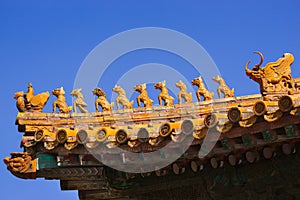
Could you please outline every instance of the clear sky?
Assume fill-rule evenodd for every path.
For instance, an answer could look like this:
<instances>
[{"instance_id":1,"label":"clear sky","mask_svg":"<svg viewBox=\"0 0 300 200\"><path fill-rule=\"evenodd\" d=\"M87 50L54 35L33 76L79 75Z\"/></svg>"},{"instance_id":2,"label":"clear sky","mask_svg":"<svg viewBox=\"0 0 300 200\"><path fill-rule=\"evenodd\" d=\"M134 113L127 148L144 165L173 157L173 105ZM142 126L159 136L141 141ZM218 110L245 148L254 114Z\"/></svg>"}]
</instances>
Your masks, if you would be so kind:
<instances>
[{"instance_id":1,"label":"clear sky","mask_svg":"<svg viewBox=\"0 0 300 200\"><path fill-rule=\"evenodd\" d=\"M214 61L221 74L230 86L235 88L236 95L244 95L258 93L260 88L245 75L244 66L248 59L254 60L252 64L259 62L258 56L251 52L260 51L264 54L265 62L277 60L285 52L294 53L295 59L292 69L293 77L300 77L300 3L296 0L281 1L277 0L221 1L199 1L156 0L148 1L133 0L123 1L102 1L98 0L80 1L76 0L42 1L0 0L0 65L1 69L0 80L0 97L1 123L0 158L2 159L11 152L22 151L19 147L21 136L14 123L17 112L13 96L14 92L27 89L27 83L31 81L36 93L47 91L63 86L68 95L73 88L75 78L79 68L87 56L99 43L116 34L133 28L154 27L168 28L182 33L192 38L204 47ZM60 192L59 181L46 181L41 179L33 181L19 179L11 175L6 169L5 164L0 164L0 183L1 199L41 199L46 200L77 199L77 192ZM189 69L189 63L171 54L162 51L146 50L125 55L115 61L105 73L99 84L108 94L114 85L114 81L131 67L148 63L160 63L188 72L187 78L195 78L200 74ZM51 105L55 98L51 96L44 110L51 111ZM68 104L71 104L71 97L67 95ZM153 98L157 105L157 98Z\"/></svg>"}]
</instances>

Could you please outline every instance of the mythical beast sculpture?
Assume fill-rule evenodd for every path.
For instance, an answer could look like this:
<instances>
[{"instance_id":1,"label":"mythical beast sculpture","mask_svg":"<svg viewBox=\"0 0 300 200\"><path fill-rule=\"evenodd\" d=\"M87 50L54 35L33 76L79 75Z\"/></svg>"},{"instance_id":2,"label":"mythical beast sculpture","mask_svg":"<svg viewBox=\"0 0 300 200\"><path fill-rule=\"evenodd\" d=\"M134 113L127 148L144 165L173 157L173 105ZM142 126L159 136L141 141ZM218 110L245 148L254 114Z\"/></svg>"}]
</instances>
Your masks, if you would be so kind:
<instances>
[{"instance_id":1,"label":"mythical beast sculpture","mask_svg":"<svg viewBox=\"0 0 300 200\"><path fill-rule=\"evenodd\" d=\"M245 67L246 75L256 82L260 84L260 91L263 96L269 94L284 93L293 94L295 90L295 84L293 79L291 75L291 69L290 67L294 60L294 56L289 53L285 53L282 58L280 58L275 62L271 62L267 63L265 67L260 67L264 60L263 56L261 52L253 52L259 55L261 59L259 63L254 66L252 70L248 68L250 61L247 62Z\"/></svg>"},{"instance_id":2,"label":"mythical beast sculpture","mask_svg":"<svg viewBox=\"0 0 300 200\"><path fill-rule=\"evenodd\" d=\"M83 90L80 88L76 89L74 89L70 94L76 98L76 99L73 103L73 109L74 113L77 113L77 108L83 113L88 113L88 112L84 107L88 106L87 105L81 92Z\"/></svg>"},{"instance_id":3,"label":"mythical beast sculpture","mask_svg":"<svg viewBox=\"0 0 300 200\"><path fill-rule=\"evenodd\" d=\"M146 108L151 108L153 103L153 100L149 98L146 88L146 84L144 83L145 84L141 84L134 86L134 91L136 91L140 93L140 94L137 98L137 102L139 108L141 104L141 102L142 102Z\"/></svg>"},{"instance_id":4,"label":"mythical beast sculpture","mask_svg":"<svg viewBox=\"0 0 300 200\"><path fill-rule=\"evenodd\" d=\"M56 113L56 108L60 109L59 110L59 113L63 113L67 114L68 113L72 110L72 106L68 106L66 102L65 93L64 89L63 88L63 87L60 88L58 88L54 90L52 90L52 95L56 96L57 98L58 99L53 102L53 113Z\"/></svg>"},{"instance_id":5,"label":"mythical beast sculpture","mask_svg":"<svg viewBox=\"0 0 300 200\"><path fill-rule=\"evenodd\" d=\"M196 95L199 102L201 101L201 96L203 96L204 101L208 101L213 99L214 93L207 90L207 89L203 81L201 76L199 76L199 77L192 80L192 85L198 86L198 90L196 91Z\"/></svg>"},{"instance_id":6,"label":"mythical beast sculpture","mask_svg":"<svg viewBox=\"0 0 300 200\"><path fill-rule=\"evenodd\" d=\"M184 99L186 103L191 103L192 101L192 93L188 93L187 90L187 88L185 84L180 80L180 81L176 83L176 87L177 87L181 90L178 93L178 103L181 104L182 104L182 98Z\"/></svg>"},{"instance_id":7,"label":"mythical beast sculpture","mask_svg":"<svg viewBox=\"0 0 300 200\"><path fill-rule=\"evenodd\" d=\"M217 89L218 97L221 98L221 93L225 94L224 95L224 98L233 97L234 97L234 88L230 90L230 89L227 85L223 78L220 76L218 75L214 77L211 79L219 84L219 85Z\"/></svg>"},{"instance_id":8,"label":"mythical beast sculpture","mask_svg":"<svg viewBox=\"0 0 300 200\"><path fill-rule=\"evenodd\" d=\"M106 93L104 92L102 88L96 88L91 92L98 97L95 101L95 106L96 112L99 112L99 104L102 109L102 111L110 111L112 110L114 106L114 102L110 103L108 101L106 97Z\"/></svg>"},{"instance_id":9,"label":"mythical beast sculpture","mask_svg":"<svg viewBox=\"0 0 300 200\"><path fill-rule=\"evenodd\" d=\"M166 82L165 80L161 82L159 82L154 85L155 89L159 89L161 92L158 97L158 100L161 107L162 105L162 101L164 101L164 105L167 106L172 106L173 104L174 99L173 97L169 95L168 90L166 86Z\"/></svg>"},{"instance_id":10,"label":"mythical beast sculpture","mask_svg":"<svg viewBox=\"0 0 300 200\"><path fill-rule=\"evenodd\" d=\"M120 108L120 103L123 107L123 109L132 109L132 104L133 106L134 101L129 101L129 99L127 98L125 90L120 86L117 85L111 90L119 95L118 96L116 99L116 103L118 111Z\"/></svg>"}]
</instances>

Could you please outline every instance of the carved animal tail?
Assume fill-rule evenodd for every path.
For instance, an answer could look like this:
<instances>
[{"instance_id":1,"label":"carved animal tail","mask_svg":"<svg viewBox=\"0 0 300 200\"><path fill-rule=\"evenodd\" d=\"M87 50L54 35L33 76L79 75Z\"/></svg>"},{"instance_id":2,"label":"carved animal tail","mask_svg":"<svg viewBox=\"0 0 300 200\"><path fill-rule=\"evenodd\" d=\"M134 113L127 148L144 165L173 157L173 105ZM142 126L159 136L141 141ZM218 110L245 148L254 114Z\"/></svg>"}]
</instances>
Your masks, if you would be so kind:
<instances>
[{"instance_id":1,"label":"carved animal tail","mask_svg":"<svg viewBox=\"0 0 300 200\"><path fill-rule=\"evenodd\" d=\"M71 111L72 111L73 107L72 106L68 106L67 112L68 110L67 114L68 113Z\"/></svg>"},{"instance_id":2,"label":"carved animal tail","mask_svg":"<svg viewBox=\"0 0 300 200\"><path fill-rule=\"evenodd\" d=\"M231 92L231 96L234 97L234 88L232 88Z\"/></svg>"},{"instance_id":3,"label":"carved animal tail","mask_svg":"<svg viewBox=\"0 0 300 200\"><path fill-rule=\"evenodd\" d=\"M186 103L191 103L192 101L192 93L188 93L188 96L190 100Z\"/></svg>"},{"instance_id":4,"label":"carved animal tail","mask_svg":"<svg viewBox=\"0 0 300 200\"><path fill-rule=\"evenodd\" d=\"M88 111L81 106L78 106L79 110L83 113L88 113Z\"/></svg>"},{"instance_id":5,"label":"carved animal tail","mask_svg":"<svg viewBox=\"0 0 300 200\"><path fill-rule=\"evenodd\" d=\"M174 97L170 96L170 104L173 104L174 100Z\"/></svg>"},{"instance_id":6,"label":"carved animal tail","mask_svg":"<svg viewBox=\"0 0 300 200\"><path fill-rule=\"evenodd\" d=\"M152 105L154 101L151 99L150 98L148 102L148 99L147 102L145 106L149 108L153 106Z\"/></svg>"},{"instance_id":7,"label":"carved animal tail","mask_svg":"<svg viewBox=\"0 0 300 200\"><path fill-rule=\"evenodd\" d=\"M132 108L134 101L133 100L128 103L128 108L131 109L132 109Z\"/></svg>"},{"instance_id":8,"label":"carved animal tail","mask_svg":"<svg viewBox=\"0 0 300 200\"><path fill-rule=\"evenodd\" d=\"M210 92L212 98L214 96L214 92Z\"/></svg>"},{"instance_id":9,"label":"carved animal tail","mask_svg":"<svg viewBox=\"0 0 300 200\"><path fill-rule=\"evenodd\" d=\"M67 106L69 107L61 108L63 109L59 112L63 113L68 114L71 110L72 112L73 106Z\"/></svg>"},{"instance_id":10,"label":"carved animal tail","mask_svg":"<svg viewBox=\"0 0 300 200\"><path fill-rule=\"evenodd\" d=\"M114 103L113 101L110 105L110 109L113 110L114 104Z\"/></svg>"}]
</instances>

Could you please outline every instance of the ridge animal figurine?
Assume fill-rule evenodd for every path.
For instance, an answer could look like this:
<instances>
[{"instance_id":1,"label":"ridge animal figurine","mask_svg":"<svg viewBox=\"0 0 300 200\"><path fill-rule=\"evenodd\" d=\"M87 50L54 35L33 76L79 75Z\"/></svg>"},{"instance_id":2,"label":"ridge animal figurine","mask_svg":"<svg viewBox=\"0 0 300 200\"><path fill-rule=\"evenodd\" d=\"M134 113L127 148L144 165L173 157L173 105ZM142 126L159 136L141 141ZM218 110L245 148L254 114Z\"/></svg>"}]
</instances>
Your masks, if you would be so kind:
<instances>
[{"instance_id":1,"label":"ridge animal figurine","mask_svg":"<svg viewBox=\"0 0 300 200\"><path fill-rule=\"evenodd\" d=\"M83 90L80 88L76 89L74 89L70 94L76 98L76 99L73 103L73 112L76 113L77 113L77 108L79 109L81 113L88 113L88 111L83 108L87 106L87 105L84 100L84 98L81 92Z\"/></svg>"},{"instance_id":2,"label":"ridge animal figurine","mask_svg":"<svg viewBox=\"0 0 300 200\"><path fill-rule=\"evenodd\" d=\"M260 92L265 98L267 94L276 93L286 93L292 95L296 90L296 85L299 85L299 78L293 79L291 73L291 66L294 61L294 56L289 53L284 53L283 57L280 58L276 61L267 63L263 68L261 66L264 60L263 56L261 52L253 52L260 56L260 62L251 69L249 69L249 65L250 61L248 61L245 67L246 75L251 79L258 83L260 86Z\"/></svg>"},{"instance_id":3,"label":"ridge animal figurine","mask_svg":"<svg viewBox=\"0 0 300 200\"><path fill-rule=\"evenodd\" d=\"M186 100L185 101L185 103L191 103L192 101L192 93L188 93L187 90L186 86L180 79L180 81L176 83L176 87L180 89L180 92L179 90L177 97L178 95L178 103L181 104L182 104L182 99Z\"/></svg>"},{"instance_id":4,"label":"ridge animal figurine","mask_svg":"<svg viewBox=\"0 0 300 200\"><path fill-rule=\"evenodd\" d=\"M142 102L146 108L151 108L153 103L153 100L149 98L148 94L146 90L146 85L145 83L143 84L137 85L134 87L134 91L136 91L140 93L141 94L137 97L137 101L138 107L140 107L140 103Z\"/></svg>"},{"instance_id":5,"label":"ridge animal figurine","mask_svg":"<svg viewBox=\"0 0 300 200\"><path fill-rule=\"evenodd\" d=\"M72 106L68 106L66 102L65 93L64 89L63 88L63 87L60 88L58 88L54 90L52 90L52 95L56 96L57 98L58 99L53 102L53 113L56 113L56 108L60 109L59 110L59 113L63 113L67 114L68 113L72 110Z\"/></svg>"},{"instance_id":6,"label":"ridge animal figurine","mask_svg":"<svg viewBox=\"0 0 300 200\"><path fill-rule=\"evenodd\" d=\"M234 87L231 91L230 89L227 85L224 80L221 76L218 75L216 76L211 79L219 84L219 85L217 89L219 99L220 97L221 99L221 93L225 94L224 95L224 98L233 97L234 97Z\"/></svg>"},{"instance_id":7,"label":"ridge animal figurine","mask_svg":"<svg viewBox=\"0 0 300 200\"><path fill-rule=\"evenodd\" d=\"M95 101L95 104L96 112L99 112L99 105L102 109L102 111L111 111L113 109L114 105L113 101L110 105L106 97L105 91L104 93L103 89L99 88L95 88L92 92L94 92L92 93L98 97Z\"/></svg>"},{"instance_id":8,"label":"ridge animal figurine","mask_svg":"<svg viewBox=\"0 0 300 200\"><path fill-rule=\"evenodd\" d=\"M19 112L23 112L27 111L31 112L32 111L41 112L48 100L50 95L49 92L45 92L38 94L35 97L34 95L34 91L30 82L28 85L28 89L27 93L23 94L25 93L22 91L17 92L14 94L14 98L17 100L16 105Z\"/></svg>"},{"instance_id":9,"label":"ridge animal figurine","mask_svg":"<svg viewBox=\"0 0 300 200\"><path fill-rule=\"evenodd\" d=\"M131 101L126 97L126 93L124 89L120 86L117 86L117 85L111 90L119 95L118 96L116 99L116 103L118 111L120 108L120 103L123 107L123 109L132 109L132 106L134 102L133 100Z\"/></svg>"},{"instance_id":10,"label":"ridge animal figurine","mask_svg":"<svg viewBox=\"0 0 300 200\"><path fill-rule=\"evenodd\" d=\"M158 96L158 100L161 107L162 105L162 101L164 101L164 105L167 106L172 106L173 104L174 99L173 97L169 95L168 90L166 87L166 82L165 80L161 82L159 82L154 85L155 89L159 89L161 92Z\"/></svg>"},{"instance_id":11,"label":"ridge animal figurine","mask_svg":"<svg viewBox=\"0 0 300 200\"><path fill-rule=\"evenodd\" d=\"M212 100L212 99L214 95L214 93L213 92L209 92L206 87L203 81L201 76L199 76L199 77L192 80L192 85L198 86L198 90L196 91L196 95L199 102L201 101L201 96L203 96L204 100L205 101Z\"/></svg>"}]
</instances>

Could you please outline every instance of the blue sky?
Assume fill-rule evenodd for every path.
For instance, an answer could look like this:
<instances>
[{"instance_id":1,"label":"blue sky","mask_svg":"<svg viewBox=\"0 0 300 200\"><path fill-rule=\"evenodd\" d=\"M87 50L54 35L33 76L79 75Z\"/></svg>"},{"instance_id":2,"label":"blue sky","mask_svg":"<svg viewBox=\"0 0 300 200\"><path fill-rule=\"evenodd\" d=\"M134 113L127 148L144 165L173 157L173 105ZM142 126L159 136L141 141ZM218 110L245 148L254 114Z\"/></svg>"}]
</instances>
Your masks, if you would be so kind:
<instances>
[{"instance_id":1,"label":"blue sky","mask_svg":"<svg viewBox=\"0 0 300 200\"><path fill-rule=\"evenodd\" d=\"M244 66L248 59L258 62L258 57L251 52L259 50L264 54L265 62L277 60L285 52L294 53L295 59L292 69L293 77L300 77L300 22L299 1L294 0L280 1L276 0L226 1L168 1L138 1L134 0L126 1L80 1L76 0L44 1L32 1L0 0L0 64L1 68L0 81L1 122L2 128L0 144L0 154L2 159L11 152L20 151L19 147L21 136L13 122L17 114L13 97L14 92L22 90L26 91L27 83L31 80L36 93L47 91L63 86L68 94L72 90L77 71L86 57L99 43L116 34L133 28L152 27L161 27L171 29L182 33L192 38L204 47L214 61L221 74L227 81L228 85L235 88L236 95L244 95L258 93L260 88L245 75ZM27 181L16 178L7 171L5 165L0 163L1 187L1 199L73 199L77 198L77 192L60 192L59 181L46 181L41 179L34 181ZM193 78L200 75L195 73L185 61L169 53L153 50L137 51L126 55L115 61L105 73L99 84L109 93L117 77L131 67L147 63L160 63L171 66L181 70L186 69L188 73L187 78ZM50 97L45 110L50 111L54 97ZM68 103L71 104L71 97L67 96ZM152 97L157 105L156 97ZM152 95L159 94L152 91Z\"/></svg>"}]
</instances>

